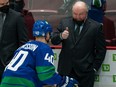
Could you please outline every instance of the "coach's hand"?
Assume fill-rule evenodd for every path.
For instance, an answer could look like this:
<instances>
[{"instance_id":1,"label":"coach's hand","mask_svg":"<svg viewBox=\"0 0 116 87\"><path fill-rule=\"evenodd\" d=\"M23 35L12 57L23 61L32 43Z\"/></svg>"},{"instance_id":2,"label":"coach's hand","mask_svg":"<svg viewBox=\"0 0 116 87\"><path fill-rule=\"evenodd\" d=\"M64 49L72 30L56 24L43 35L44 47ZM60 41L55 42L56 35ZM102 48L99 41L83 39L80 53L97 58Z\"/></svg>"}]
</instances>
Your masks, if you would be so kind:
<instances>
[{"instance_id":1,"label":"coach's hand","mask_svg":"<svg viewBox=\"0 0 116 87\"><path fill-rule=\"evenodd\" d=\"M69 30L67 26L66 28L61 34L61 38L63 39L67 39L69 35Z\"/></svg>"}]
</instances>

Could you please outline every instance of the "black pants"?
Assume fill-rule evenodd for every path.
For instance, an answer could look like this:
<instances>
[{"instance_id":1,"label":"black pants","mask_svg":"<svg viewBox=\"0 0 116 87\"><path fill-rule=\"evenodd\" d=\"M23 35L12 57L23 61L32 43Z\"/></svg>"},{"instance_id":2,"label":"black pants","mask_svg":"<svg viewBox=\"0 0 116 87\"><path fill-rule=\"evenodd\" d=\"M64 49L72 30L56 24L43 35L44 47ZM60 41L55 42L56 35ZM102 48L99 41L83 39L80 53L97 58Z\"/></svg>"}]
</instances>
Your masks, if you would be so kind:
<instances>
[{"instance_id":1,"label":"black pants","mask_svg":"<svg viewBox=\"0 0 116 87\"><path fill-rule=\"evenodd\" d=\"M5 67L0 66L0 82L1 84L2 77Z\"/></svg>"},{"instance_id":2,"label":"black pants","mask_svg":"<svg viewBox=\"0 0 116 87\"><path fill-rule=\"evenodd\" d=\"M93 87L94 85L94 81L95 73L96 72L92 71L89 73L87 73L80 75L78 73L77 74L73 68L69 76L75 78L79 83L79 87Z\"/></svg>"}]
</instances>

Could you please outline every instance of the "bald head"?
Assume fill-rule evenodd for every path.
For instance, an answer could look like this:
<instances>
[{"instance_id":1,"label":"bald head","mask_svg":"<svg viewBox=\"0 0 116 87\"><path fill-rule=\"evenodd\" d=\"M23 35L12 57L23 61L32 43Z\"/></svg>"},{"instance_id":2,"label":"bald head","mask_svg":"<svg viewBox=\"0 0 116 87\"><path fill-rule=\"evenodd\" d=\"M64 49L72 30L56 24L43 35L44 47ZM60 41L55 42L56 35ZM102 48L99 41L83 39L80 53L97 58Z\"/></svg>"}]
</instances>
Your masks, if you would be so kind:
<instances>
[{"instance_id":1,"label":"bald head","mask_svg":"<svg viewBox=\"0 0 116 87\"><path fill-rule=\"evenodd\" d=\"M88 10L88 8L85 2L81 1L76 1L78 2L75 2L72 8L72 10L73 18L77 20L78 21L85 20L87 16Z\"/></svg>"},{"instance_id":2,"label":"bald head","mask_svg":"<svg viewBox=\"0 0 116 87\"><path fill-rule=\"evenodd\" d=\"M72 10L78 9L85 10L87 13L88 11L88 7L86 3L82 1L78 1L74 3Z\"/></svg>"}]
</instances>

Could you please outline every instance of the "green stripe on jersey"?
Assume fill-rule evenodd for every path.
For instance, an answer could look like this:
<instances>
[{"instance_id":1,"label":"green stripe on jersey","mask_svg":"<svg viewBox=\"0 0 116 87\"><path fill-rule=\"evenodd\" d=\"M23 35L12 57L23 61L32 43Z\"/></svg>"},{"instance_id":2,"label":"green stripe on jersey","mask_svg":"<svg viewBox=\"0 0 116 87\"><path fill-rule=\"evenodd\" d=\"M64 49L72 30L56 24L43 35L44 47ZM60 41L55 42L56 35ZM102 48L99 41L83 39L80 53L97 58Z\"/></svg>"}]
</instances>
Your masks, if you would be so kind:
<instances>
[{"instance_id":1,"label":"green stripe on jersey","mask_svg":"<svg viewBox=\"0 0 116 87\"><path fill-rule=\"evenodd\" d=\"M52 77L55 73L55 67L53 66L40 66L42 67L39 66L37 67L36 68L38 74L38 78L42 81L46 80Z\"/></svg>"},{"instance_id":2,"label":"green stripe on jersey","mask_svg":"<svg viewBox=\"0 0 116 87\"><path fill-rule=\"evenodd\" d=\"M26 79L17 77L4 77L2 80L0 87L35 87L33 82L30 81Z\"/></svg>"}]
</instances>

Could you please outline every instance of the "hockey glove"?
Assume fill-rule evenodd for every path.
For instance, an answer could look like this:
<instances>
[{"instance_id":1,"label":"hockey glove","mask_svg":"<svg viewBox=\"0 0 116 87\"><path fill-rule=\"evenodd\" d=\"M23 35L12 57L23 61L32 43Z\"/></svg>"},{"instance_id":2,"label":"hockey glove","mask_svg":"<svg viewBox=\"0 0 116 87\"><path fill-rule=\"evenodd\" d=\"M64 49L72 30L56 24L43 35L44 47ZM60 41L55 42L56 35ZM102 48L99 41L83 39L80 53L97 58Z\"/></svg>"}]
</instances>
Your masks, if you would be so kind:
<instances>
[{"instance_id":1,"label":"hockey glove","mask_svg":"<svg viewBox=\"0 0 116 87\"><path fill-rule=\"evenodd\" d=\"M63 82L62 80L61 84L60 84L56 87L78 87L78 81L73 78L69 78L68 76L64 76L63 78Z\"/></svg>"}]
</instances>

